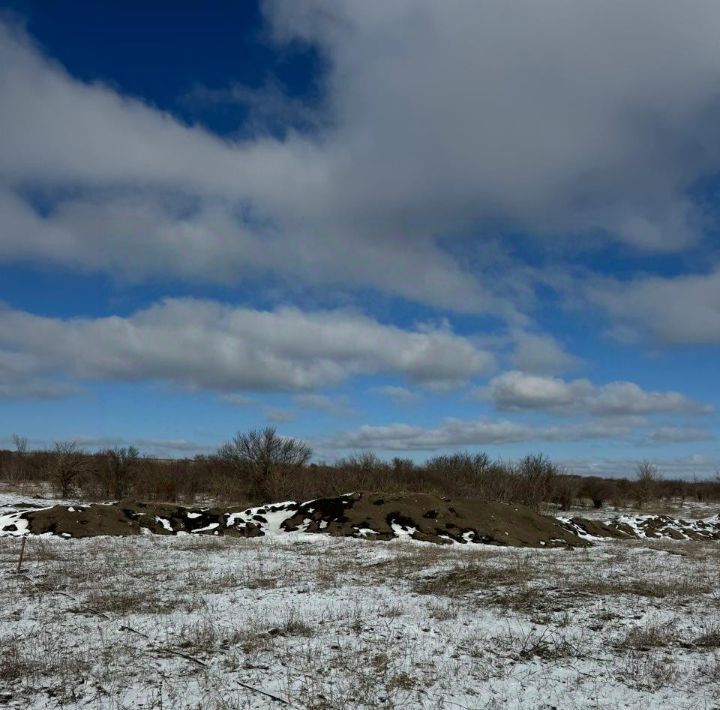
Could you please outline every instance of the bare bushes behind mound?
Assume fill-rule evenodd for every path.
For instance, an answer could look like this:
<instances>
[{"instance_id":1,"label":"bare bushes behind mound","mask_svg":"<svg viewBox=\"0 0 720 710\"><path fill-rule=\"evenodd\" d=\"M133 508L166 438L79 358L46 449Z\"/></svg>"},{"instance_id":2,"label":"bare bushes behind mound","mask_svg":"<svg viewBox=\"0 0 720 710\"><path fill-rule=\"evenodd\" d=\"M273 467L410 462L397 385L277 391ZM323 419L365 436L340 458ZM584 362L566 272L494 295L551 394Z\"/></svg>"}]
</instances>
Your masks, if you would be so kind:
<instances>
[{"instance_id":1,"label":"bare bushes behind mound","mask_svg":"<svg viewBox=\"0 0 720 710\"><path fill-rule=\"evenodd\" d=\"M386 462L370 451L343 458L331 465L308 463L311 451L303 442L278 436L274 429L238 434L213 455L182 459L160 459L145 457L133 447L108 449L98 452L85 452L71 442L60 442L51 450L30 451L22 439L14 451L0 451L0 480L30 494L76 496L91 500L117 500L123 498L191 504L195 502L248 505L280 500L302 500L336 496L352 491L383 491L390 494L421 493L438 496L471 497L490 502L520 503L537 509L551 503L563 510L579 502L599 509L606 505L650 504L661 499L720 502L720 481L677 481L661 479L653 469L652 476L638 474L634 480L576 476L562 471L543 454L529 455L516 462L493 460L486 454L465 452L433 457L421 464L399 457Z\"/></svg>"}]
</instances>

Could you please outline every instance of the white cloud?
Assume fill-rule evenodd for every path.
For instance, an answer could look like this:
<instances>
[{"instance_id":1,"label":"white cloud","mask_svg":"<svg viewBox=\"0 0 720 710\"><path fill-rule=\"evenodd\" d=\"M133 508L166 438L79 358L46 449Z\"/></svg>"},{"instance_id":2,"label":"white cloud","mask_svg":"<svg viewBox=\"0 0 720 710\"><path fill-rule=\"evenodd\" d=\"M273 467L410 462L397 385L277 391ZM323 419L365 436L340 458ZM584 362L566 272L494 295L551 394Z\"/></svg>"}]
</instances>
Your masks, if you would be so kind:
<instances>
[{"instance_id":1,"label":"white cloud","mask_svg":"<svg viewBox=\"0 0 720 710\"><path fill-rule=\"evenodd\" d=\"M591 412L604 415L642 414L665 413L701 413L706 414L712 411L712 406L689 399L678 392L672 391L656 392L643 390L633 382L612 382L600 387L596 387L593 394L588 401L588 405Z\"/></svg>"},{"instance_id":2,"label":"white cloud","mask_svg":"<svg viewBox=\"0 0 720 710\"><path fill-rule=\"evenodd\" d=\"M633 339L648 337L655 342L678 345L720 345L720 266L709 273L668 277L650 277L640 278L624 283L613 281L592 282L585 292L591 302L605 309L615 324L615 333L622 337Z\"/></svg>"},{"instance_id":3,"label":"white cloud","mask_svg":"<svg viewBox=\"0 0 720 710\"><path fill-rule=\"evenodd\" d=\"M197 127L189 127L139 101L122 97L105 85L81 83L44 58L20 31L0 23L0 102L6 108L0 115L0 202L3 218L0 258L48 260L140 278L155 274L227 282L264 269L289 280L372 287L412 299L467 311L513 310L484 289L435 244L431 234L408 235L402 225L381 218L375 227L333 211L337 175L333 174L334 151L324 143L291 135L284 141L262 138L243 142L223 140ZM48 210L39 212L21 189L29 185L57 196L56 186L74 188Z\"/></svg>"},{"instance_id":4,"label":"white cloud","mask_svg":"<svg viewBox=\"0 0 720 710\"><path fill-rule=\"evenodd\" d=\"M497 311L516 318L513 308L484 290L446 255L425 239L409 245L393 240L364 240L361 235L342 229L319 229L307 234L292 226L285 229L268 218L250 222L243 221L243 209L229 198L129 189L83 193L62 199L49 213L40 215L21 195L3 189L0 180L0 212L4 229L0 237L0 260L25 259L71 265L85 271L103 270L133 280L156 277L231 283L246 277L273 274L293 285L297 282L340 287L369 286L414 300L462 311Z\"/></svg>"},{"instance_id":5,"label":"white cloud","mask_svg":"<svg viewBox=\"0 0 720 710\"><path fill-rule=\"evenodd\" d=\"M493 378L485 389L479 391L478 395L489 398L499 409L530 409L563 408L571 407L593 387L587 380L577 380L573 383L568 383L562 379L528 374L518 371L510 371Z\"/></svg>"},{"instance_id":6,"label":"white cloud","mask_svg":"<svg viewBox=\"0 0 720 710\"><path fill-rule=\"evenodd\" d=\"M468 379L486 372L493 366L493 356L444 328L408 330L386 325L359 314L342 310L309 312L287 307L268 311L229 307L216 302L187 299L169 299L127 317L52 319L6 309L0 311L0 345L13 349L22 357L29 357L47 372L61 372L76 378L128 381L155 380L185 387L211 389L236 396L239 391L280 391L307 390L336 384L353 375L387 373L404 376L417 382Z\"/></svg>"},{"instance_id":7,"label":"white cloud","mask_svg":"<svg viewBox=\"0 0 720 710\"><path fill-rule=\"evenodd\" d=\"M363 426L353 431L338 434L322 444L328 449L369 449L400 451L434 451L440 449L473 446L482 446L526 442L582 441L592 439L617 439L629 436L634 429L623 423L603 421L572 425L537 427L507 420L493 420L485 419L465 421L448 417L440 426L429 428L400 423L383 426Z\"/></svg>"},{"instance_id":8,"label":"white cloud","mask_svg":"<svg viewBox=\"0 0 720 710\"><path fill-rule=\"evenodd\" d=\"M289 131L282 140L259 136L242 141L225 140L101 84L80 82L42 55L21 31L4 23L0 29L0 258L45 260L140 278L152 275L229 281L267 270L289 281L374 288L414 300L468 312L485 311L516 319L511 279L476 278L439 246L436 238L483 233L482 225L501 223L547 235L607 233L640 249L678 250L696 239L698 218L684 193L695 180L716 169L720 156L717 86L720 75L720 6L712 0L659 4L646 0L615 3L560 0L473 3L397 0L268 2L265 8L280 41L299 39L318 45L326 55L328 71L322 128L310 135ZM42 212L27 197L27 187L53 194L57 202Z\"/></svg>"},{"instance_id":9,"label":"white cloud","mask_svg":"<svg viewBox=\"0 0 720 710\"><path fill-rule=\"evenodd\" d=\"M500 410L551 410L557 412L586 412L601 416L620 416L665 413L708 413L712 411L712 407L690 399L678 392L671 391L659 392L642 390L636 383L619 381L597 386L585 378L568 381L554 377L534 375L518 371L508 371L492 379L487 387L478 392L479 396L489 399Z\"/></svg>"},{"instance_id":10,"label":"white cloud","mask_svg":"<svg viewBox=\"0 0 720 710\"><path fill-rule=\"evenodd\" d=\"M674 249L693 240L695 215L682 194L691 181L716 167L718 158L717 101L716 88L720 74L720 50L715 39L720 28L720 8L711 0L691 0L681 5L640 0L621 3L524 0L518 3L411 0L392 2L353 0L347 2L275 0L269 4L279 36L302 39L321 45L330 63L329 98L337 128L329 147L340 152L332 167L339 176L338 185L354 184L359 189L346 192L338 208L391 216L405 215L409 225L427 224L436 229L469 219L503 218L530 225L532 230L605 229L641 249Z\"/></svg>"},{"instance_id":11,"label":"white cloud","mask_svg":"<svg viewBox=\"0 0 720 710\"><path fill-rule=\"evenodd\" d=\"M514 350L510 358L511 365L516 369L535 374L556 374L577 368L580 363L579 358L567 353L556 339L548 334L541 334L524 331L513 331L511 335L514 345Z\"/></svg>"},{"instance_id":12,"label":"white cloud","mask_svg":"<svg viewBox=\"0 0 720 710\"><path fill-rule=\"evenodd\" d=\"M0 349L0 400L11 399L57 399L66 397L77 392L79 388L69 383L46 377L42 374L43 369L42 364L39 360L31 355Z\"/></svg>"}]
</instances>

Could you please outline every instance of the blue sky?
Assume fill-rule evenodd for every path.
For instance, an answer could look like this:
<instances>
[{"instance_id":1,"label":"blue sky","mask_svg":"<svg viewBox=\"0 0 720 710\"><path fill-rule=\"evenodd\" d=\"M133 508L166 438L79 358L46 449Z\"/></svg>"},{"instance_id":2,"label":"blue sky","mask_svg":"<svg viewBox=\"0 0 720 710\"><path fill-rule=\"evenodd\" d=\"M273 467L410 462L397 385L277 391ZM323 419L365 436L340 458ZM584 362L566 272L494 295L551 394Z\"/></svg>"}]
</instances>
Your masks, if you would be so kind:
<instances>
[{"instance_id":1,"label":"blue sky","mask_svg":"<svg viewBox=\"0 0 720 710\"><path fill-rule=\"evenodd\" d=\"M211 451L237 430L275 423L281 433L306 438L323 461L370 447L383 456L425 457L456 449L482 450L507 459L542 450L574 471L628 475L638 459L652 459L669 475L710 477L720 467L718 365L720 338L720 258L717 199L720 169L720 7L708 0L658 7L655 3L487 2L275 0L206 6L190 1L150 7L118 2L0 3L0 447L17 431L36 447L71 438L90 448L131 442L152 455L182 456Z\"/></svg>"}]
</instances>

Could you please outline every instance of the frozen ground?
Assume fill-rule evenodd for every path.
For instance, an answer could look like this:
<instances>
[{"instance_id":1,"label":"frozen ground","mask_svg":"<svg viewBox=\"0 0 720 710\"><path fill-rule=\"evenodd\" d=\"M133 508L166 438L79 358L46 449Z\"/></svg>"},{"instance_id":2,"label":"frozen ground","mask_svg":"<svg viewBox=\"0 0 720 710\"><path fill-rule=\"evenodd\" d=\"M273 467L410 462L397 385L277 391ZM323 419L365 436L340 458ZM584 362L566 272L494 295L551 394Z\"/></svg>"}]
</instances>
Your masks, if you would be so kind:
<instances>
[{"instance_id":1,"label":"frozen ground","mask_svg":"<svg viewBox=\"0 0 720 710\"><path fill-rule=\"evenodd\" d=\"M76 501L66 500L35 495L31 496L12 492L4 492L0 487L0 514L11 511L15 511L22 507L34 508L47 507L58 505L67 505L80 504Z\"/></svg>"},{"instance_id":2,"label":"frozen ground","mask_svg":"<svg viewBox=\"0 0 720 710\"><path fill-rule=\"evenodd\" d=\"M286 706L244 685L278 696L295 708L706 708L720 708L720 545L716 542L628 541L606 542L589 549L528 550L482 546L440 546L409 541L371 542L299 534L294 537L247 539L182 536L97 537L84 539L28 538L24 576L13 574L21 542L15 537L0 538L0 705L13 708L281 708Z\"/></svg>"}]
</instances>

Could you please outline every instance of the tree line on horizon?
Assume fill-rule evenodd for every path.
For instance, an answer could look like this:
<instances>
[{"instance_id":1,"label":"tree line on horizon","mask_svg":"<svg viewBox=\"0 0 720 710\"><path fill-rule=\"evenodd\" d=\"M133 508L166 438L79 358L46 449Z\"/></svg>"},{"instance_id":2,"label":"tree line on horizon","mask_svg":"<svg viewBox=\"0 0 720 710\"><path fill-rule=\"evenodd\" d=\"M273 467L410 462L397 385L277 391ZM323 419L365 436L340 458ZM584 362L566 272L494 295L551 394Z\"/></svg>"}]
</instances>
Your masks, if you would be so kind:
<instances>
[{"instance_id":1,"label":"tree line on horizon","mask_svg":"<svg viewBox=\"0 0 720 710\"><path fill-rule=\"evenodd\" d=\"M577 503L600 508L607 504L644 506L656 498L720 502L720 475L711 480L689 481L662 478L651 461L638 462L632 479L580 476L562 470L543 454L529 454L515 463L492 459L485 453L460 452L432 457L420 464L399 456L385 462L370 450L342 458L331 464L311 463L312 449L300 439L280 436L274 426L238 433L212 454L183 459L163 460L143 456L135 446L109 448L90 453L71 441L56 442L50 450L30 450L26 438L14 434L14 450L0 450L0 480L10 485L51 488L53 494L64 499L77 496L91 500L119 500L131 497L144 500L189 503L199 501L226 504L254 504L283 499L304 500L362 490L390 493L425 493L447 497L468 497L527 505L537 509L547 505L565 509Z\"/></svg>"}]
</instances>

